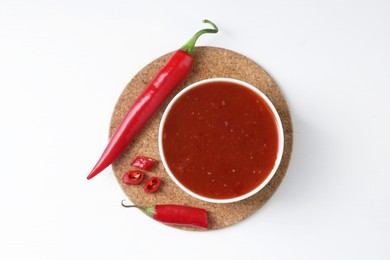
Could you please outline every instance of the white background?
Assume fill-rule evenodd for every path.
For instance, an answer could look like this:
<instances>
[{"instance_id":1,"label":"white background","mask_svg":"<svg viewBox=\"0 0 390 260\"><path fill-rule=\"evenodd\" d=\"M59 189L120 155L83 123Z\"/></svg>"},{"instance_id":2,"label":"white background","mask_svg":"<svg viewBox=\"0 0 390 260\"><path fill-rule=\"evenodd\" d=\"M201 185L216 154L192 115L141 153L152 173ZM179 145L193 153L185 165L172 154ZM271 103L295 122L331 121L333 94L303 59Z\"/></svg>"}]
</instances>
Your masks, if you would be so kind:
<instances>
[{"instance_id":1,"label":"white background","mask_svg":"<svg viewBox=\"0 0 390 260\"><path fill-rule=\"evenodd\" d=\"M390 1L346 1L251 1L245 0L217 1L14 1L0 0L0 147L1 157L0 206L0 259L169 259L279 259L390 259L390 137ZM118 97L131 78L143 67L156 58L179 47L198 30L205 26L201 22L205 17L213 21L221 28L217 35L203 35L197 44L226 48L244 54L265 68L280 86L291 109L295 134L294 150L289 170L279 189L266 206L243 222L221 230L208 232L187 232L168 227L147 218L140 211L121 208L120 201L125 197L109 168L89 182L86 177L106 145L111 114Z\"/></svg>"}]
</instances>

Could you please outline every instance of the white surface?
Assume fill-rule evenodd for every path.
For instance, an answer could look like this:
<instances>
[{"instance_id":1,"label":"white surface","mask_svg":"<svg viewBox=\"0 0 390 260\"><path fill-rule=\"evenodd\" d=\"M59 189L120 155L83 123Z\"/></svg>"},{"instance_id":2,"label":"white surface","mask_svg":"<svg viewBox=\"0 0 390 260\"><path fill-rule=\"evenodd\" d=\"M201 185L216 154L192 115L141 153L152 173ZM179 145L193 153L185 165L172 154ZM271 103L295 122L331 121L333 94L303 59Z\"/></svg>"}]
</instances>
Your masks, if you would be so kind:
<instances>
[{"instance_id":1,"label":"white surface","mask_svg":"<svg viewBox=\"0 0 390 260\"><path fill-rule=\"evenodd\" d=\"M0 98L2 178L0 184L0 259L183 259L214 259L253 259L256 255L268 259L390 259L390 179L388 157L390 153L389 122L390 101L390 1L202 1L78 1L4 1L0 1ZM85 179L105 146L111 113L118 97L127 83L141 68L154 59L179 47L203 25L200 21L205 18L214 21L220 28L220 34L202 36L197 44L228 48L246 55L264 67L275 79L283 91L291 109L295 133L294 152L289 170L280 188L263 209L239 224L217 231L201 233L180 231L157 223L137 211L122 208L119 203L124 197L109 168L89 182Z\"/></svg>"}]
</instances>

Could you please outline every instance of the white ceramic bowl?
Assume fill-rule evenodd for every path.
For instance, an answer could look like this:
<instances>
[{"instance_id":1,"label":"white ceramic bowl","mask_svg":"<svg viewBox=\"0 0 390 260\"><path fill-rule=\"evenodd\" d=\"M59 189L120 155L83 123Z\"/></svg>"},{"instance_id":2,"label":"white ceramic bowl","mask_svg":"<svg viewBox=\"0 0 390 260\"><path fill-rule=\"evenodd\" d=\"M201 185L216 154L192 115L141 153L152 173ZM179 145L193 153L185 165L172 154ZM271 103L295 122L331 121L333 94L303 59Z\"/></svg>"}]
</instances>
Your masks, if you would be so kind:
<instances>
[{"instance_id":1,"label":"white ceramic bowl","mask_svg":"<svg viewBox=\"0 0 390 260\"><path fill-rule=\"evenodd\" d=\"M271 102L265 95L265 94L255 87L245 82L238 80L230 78L210 78L192 84L185 88L174 97L168 105L166 109L163 114L159 127L158 142L160 155L165 169L172 180L183 190L190 195L194 197L207 202L216 203L227 203L236 202L247 198L255 194L265 187L275 174L280 164L283 152L284 142L284 138L283 129L280 117L277 111L274 106ZM277 127L278 133L278 150L277 155L274 166L271 171L267 178L262 182L256 188L252 190L247 193L237 197L225 199L218 199L205 197L201 195L197 194L190 190L181 183L180 182L171 171L165 158L162 140L163 134L163 130L166 119L172 107L179 98L188 91L199 86L211 82L229 82L233 83L238 84L251 90L260 96L267 104L271 110L276 120Z\"/></svg>"}]
</instances>

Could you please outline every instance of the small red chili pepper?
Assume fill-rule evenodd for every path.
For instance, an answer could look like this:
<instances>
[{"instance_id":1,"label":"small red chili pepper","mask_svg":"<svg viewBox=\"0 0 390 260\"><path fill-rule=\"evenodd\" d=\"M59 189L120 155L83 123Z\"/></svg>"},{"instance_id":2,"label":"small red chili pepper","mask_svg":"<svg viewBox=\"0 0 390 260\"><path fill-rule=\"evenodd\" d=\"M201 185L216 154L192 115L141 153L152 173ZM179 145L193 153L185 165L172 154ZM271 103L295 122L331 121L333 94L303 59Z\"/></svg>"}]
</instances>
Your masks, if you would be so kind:
<instances>
[{"instance_id":1,"label":"small red chili pepper","mask_svg":"<svg viewBox=\"0 0 390 260\"><path fill-rule=\"evenodd\" d=\"M124 174L122 178L123 183L127 184L128 185L133 184L137 184L141 183L144 178L144 174L145 175L142 171L137 170L133 170Z\"/></svg>"},{"instance_id":2,"label":"small red chili pepper","mask_svg":"<svg viewBox=\"0 0 390 260\"><path fill-rule=\"evenodd\" d=\"M205 209L186 206L169 204L162 205L158 205L151 207L142 207L135 205L125 205L122 199L122 207L133 207L141 209L145 211L149 216L158 221L167 224L179 225L190 226L206 229L208 228L208 219L207 212Z\"/></svg>"},{"instance_id":3,"label":"small red chili pepper","mask_svg":"<svg viewBox=\"0 0 390 260\"><path fill-rule=\"evenodd\" d=\"M132 161L131 165L144 170L146 171L150 171L155 165L157 162L156 160L145 156L137 156L133 162Z\"/></svg>"},{"instance_id":4,"label":"small red chili pepper","mask_svg":"<svg viewBox=\"0 0 390 260\"><path fill-rule=\"evenodd\" d=\"M218 29L216 25L210 21L204 20L203 22L212 25L214 29L204 29L199 31L187 42L178 50L176 51L152 80L141 95L138 97L127 113L115 132L97 163L86 179L91 179L107 167L121 154L140 131L164 101L173 91L186 77L192 68L194 57L193 57L196 40L203 34L208 33L217 33Z\"/></svg>"},{"instance_id":5,"label":"small red chili pepper","mask_svg":"<svg viewBox=\"0 0 390 260\"><path fill-rule=\"evenodd\" d=\"M157 191L161 183L161 181L159 177L155 176L150 178L149 178L145 184L144 185L144 191L149 193L153 193Z\"/></svg>"}]
</instances>

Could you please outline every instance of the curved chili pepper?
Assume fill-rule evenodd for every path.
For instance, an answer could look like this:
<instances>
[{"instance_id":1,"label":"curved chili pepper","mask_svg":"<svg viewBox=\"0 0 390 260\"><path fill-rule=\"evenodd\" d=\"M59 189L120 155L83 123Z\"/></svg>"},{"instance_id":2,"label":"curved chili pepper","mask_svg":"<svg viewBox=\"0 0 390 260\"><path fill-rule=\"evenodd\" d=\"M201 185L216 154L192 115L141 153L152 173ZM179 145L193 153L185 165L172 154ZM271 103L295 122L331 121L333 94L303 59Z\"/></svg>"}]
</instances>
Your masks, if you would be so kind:
<instances>
[{"instance_id":1,"label":"curved chili pepper","mask_svg":"<svg viewBox=\"0 0 390 260\"><path fill-rule=\"evenodd\" d=\"M155 165L157 162L156 160L145 156L137 156L133 162L132 161L131 165L146 171L150 171Z\"/></svg>"},{"instance_id":2,"label":"curved chili pepper","mask_svg":"<svg viewBox=\"0 0 390 260\"><path fill-rule=\"evenodd\" d=\"M158 221L167 224L179 225L190 226L206 229L208 228L208 219L207 212L205 209L186 206L169 204L158 205L151 207L142 207L135 205L125 205L122 199L122 207L133 207L138 208L145 211L149 216Z\"/></svg>"},{"instance_id":3,"label":"curved chili pepper","mask_svg":"<svg viewBox=\"0 0 390 260\"><path fill-rule=\"evenodd\" d=\"M128 185L133 184L135 185L141 183L144 178L145 175L144 172L137 170L133 170L124 174L122 178L123 183L127 184Z\"/></svg>"},{"instance_id":4,"label":"curved chili pepper","mask_svg":"<svg viewBox=\"0 0 390 260\"><path fill-rule=\"evenodd\" d=\"M204 29L199 31L186 43L180 49L176 51L152 80L141 95L135 101L111 138L101 157L93 169L87 177L87 179L91 179L107 167L121 154L140 131L164 101L172 92L185 78L191 70L193 63L193 54L196 41L203 33L217 33L218 29L216 25L210 21L204 20L203 22L212 25L214 29Z\"/></svg>"},{"instance_id":5,"label":"curved chili pepper","mask_svg":"<svg viewBox=\"0 0 390 260\"><path fill-rule=\"evenodd\" d=\"M144 185L144 191L149 193L153 193L157 191L161 183L161 181L159 177L155 176L150 178L149 178L145 184Z\"/></svg>"}]
</instances>

